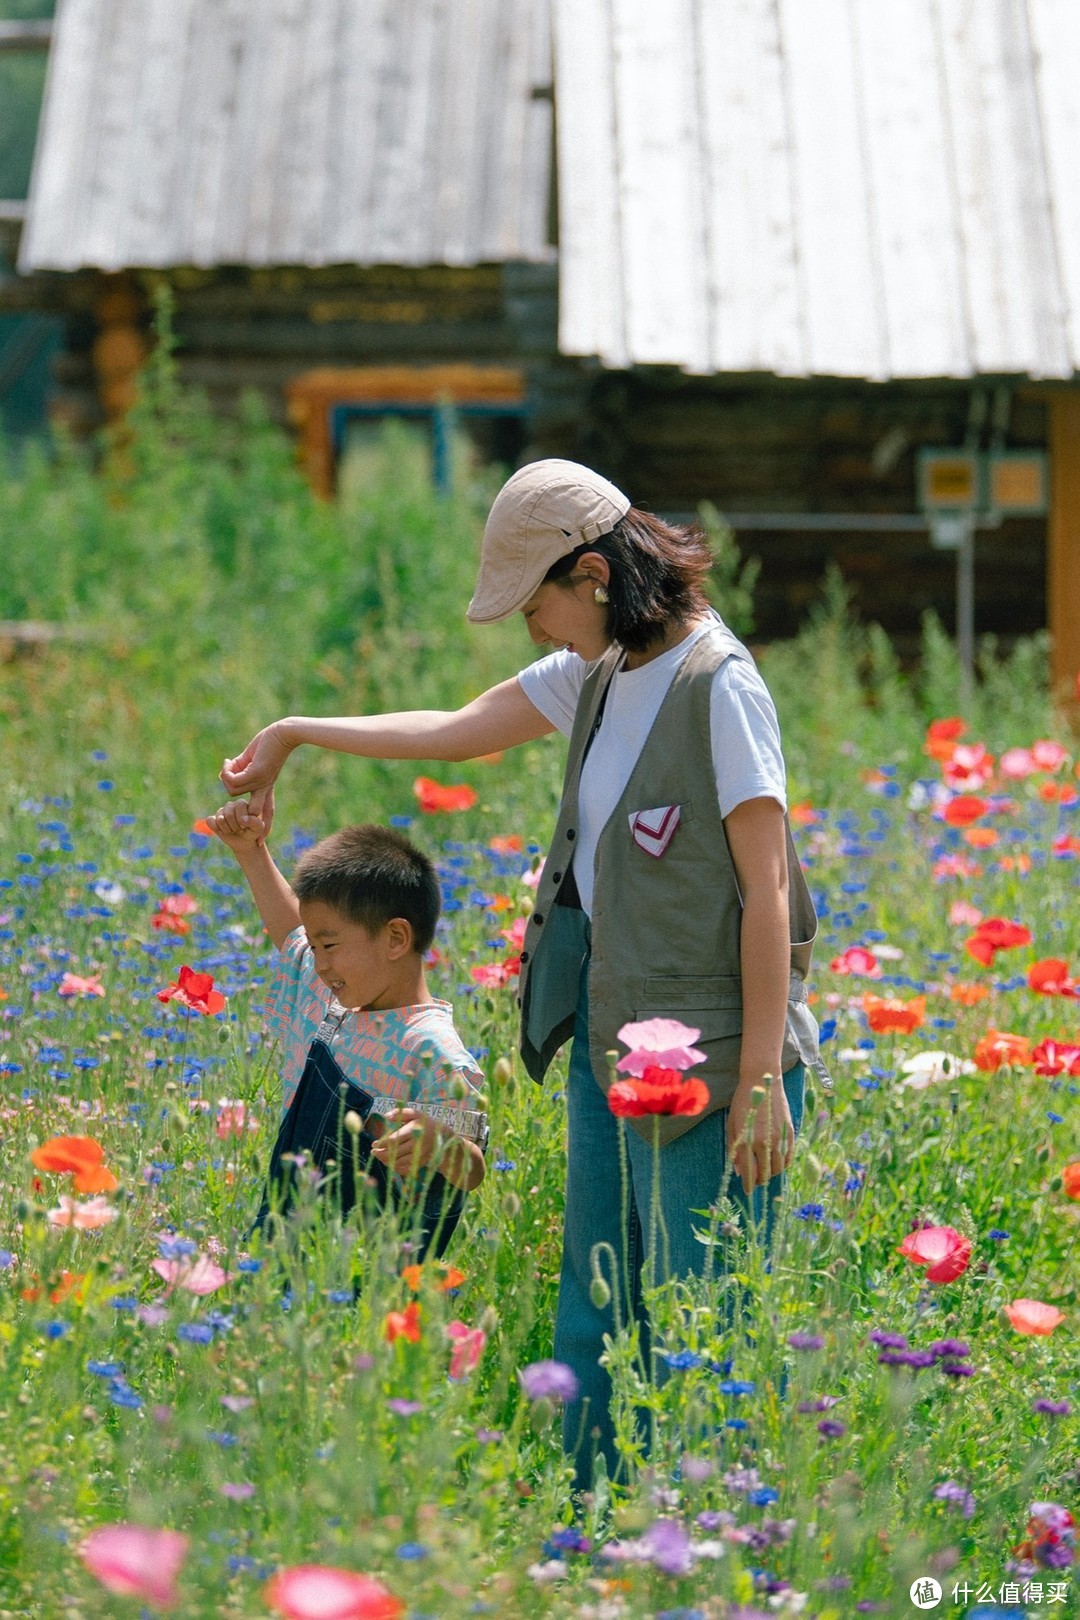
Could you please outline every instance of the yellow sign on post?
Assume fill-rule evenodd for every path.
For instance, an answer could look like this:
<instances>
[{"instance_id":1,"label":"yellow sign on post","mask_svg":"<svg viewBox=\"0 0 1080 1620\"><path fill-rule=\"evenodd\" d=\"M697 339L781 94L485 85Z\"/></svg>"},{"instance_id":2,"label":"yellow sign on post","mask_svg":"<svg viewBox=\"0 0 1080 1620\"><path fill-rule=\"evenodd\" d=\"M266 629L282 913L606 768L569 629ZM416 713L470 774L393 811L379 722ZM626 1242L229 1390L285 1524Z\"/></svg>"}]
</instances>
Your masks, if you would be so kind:
<instances>
[{"instance_id":1,"label":"yellow sign on post","mask_svg":"<svg viewBox=\"0 0 1080 1620\"><path fill-rule=\"evenodd\" d=\"M924 449L919 451L917 464L919 505L926 513L972 511L980 505L980 457L976 451Z\"/></svg>"}]
</instances>

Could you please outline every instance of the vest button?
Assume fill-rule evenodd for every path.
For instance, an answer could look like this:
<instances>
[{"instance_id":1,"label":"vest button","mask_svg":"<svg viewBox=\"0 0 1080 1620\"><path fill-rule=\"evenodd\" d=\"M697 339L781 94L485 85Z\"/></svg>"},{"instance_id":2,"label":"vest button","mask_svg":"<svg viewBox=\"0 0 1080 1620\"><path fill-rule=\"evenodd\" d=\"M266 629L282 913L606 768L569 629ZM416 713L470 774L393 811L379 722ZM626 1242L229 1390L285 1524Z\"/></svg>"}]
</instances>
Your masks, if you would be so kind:
<instances>
[{"instance_id":1,"label":"vest button","mask_svg":"<svg viewBox=\"0 0 1080 1620\"><path fill-rule=\"evenodd\" d=\"M575 838L576 834L574 829L567 829L566 835L567 839L572 841Z\"/></svg>"},{"instance_id":2,"label":"vest button","mask_svg":"<svg viewBox=\"0 0 1080 1620\"><path fill-rule=\"evenodd\" d=\"M532 919L533 922L538 926L542 926L544 921L543 915L534 913Z\"/></svg>"},{"instance_id":3,"label":"vest button","mask_svg":"<svg viewBox=\"0 0 1080 1620\"><path fill-rule=\"evenodd\" d=\"M529 959L529 954L527 951L523 951L520 955L520 961L522 965L526 964Z\"/></svg>"},{"instance_id":4,"label":"vest button","mask_svg":"<svg viewBox=\"0 0 1080 1620\"><path fill-rule=\"evenodd\" d=\"M553 882L556 884L561 883L563 874L560 872L555 872L553 875Z\"/></svg>"}]
</instances>

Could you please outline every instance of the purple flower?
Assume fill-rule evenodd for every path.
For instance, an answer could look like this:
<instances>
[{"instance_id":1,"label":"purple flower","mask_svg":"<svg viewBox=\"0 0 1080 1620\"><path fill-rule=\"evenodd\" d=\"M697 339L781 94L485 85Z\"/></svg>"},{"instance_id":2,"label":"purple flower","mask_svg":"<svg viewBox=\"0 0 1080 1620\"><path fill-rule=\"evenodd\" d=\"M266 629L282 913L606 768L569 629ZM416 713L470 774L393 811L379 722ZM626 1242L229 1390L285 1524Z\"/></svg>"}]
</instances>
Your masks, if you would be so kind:
<instances>
[{"instance_id":1,"label":"purple flower","mask_svg":"<svg viewBox=\"0 0 1080 1620\"><path fill-rule=\"evenodd\" d=\"M907 1348L908 1341L905 1335L879 1330L874 1330L869 1334L870 1341L881 1348L902 1350Z\"/></svg>"},{"instance_id":2,"label":"purple flower","mask_svg":"<svg viewBox=\"0 0 1080 1620\"><path fill-rule=\"evenodd\" d=\"M971 1355L970 1346L964 1341L957 1339L943 1339L934 1342L929 1347L930 1351L938 1358L962 1358Z\"/></svg>"},{"instance_id":3,"label":"purple flower","mask_svg":"<svg viewBox=\"0 0 1080 1620\"><path fill-rule=\"evenodd\" d=\"M956 1361L958 1362L942 1362L942 1371L948 1376L956 1378L974 1376L975 1368L968 1363Z\"/></svg>"},{"instance_id":4,"label":"purple flower","mask_svg":"<svg viewBox=\"0 0 1080 1620\"><path fill-rule=\"evenodd\" d=\"M818 1431L824 1438L833 1439L841 1437L846 1431L846 1425L838 1420L824 1419L817 1424Z\"/></svg>"},{"instance_id":5,"label":"purple flower","mask_svg":"<svg viewBox=\"0 0 1080 1620\"><path fill-rule=\"evenodd\" d=\"M220 1494L228 1499L237 1501L250 1499L255 1493L255 1486L248 1482L226 1483L219 1487Z\"/></svg>"},{"instance_id":6,"label":"purple flower","mask_svg":"<svg viewBox=\"0 0 1080 1620\"><path fill-rule=\"evenodd\" d=\"M696 1523L705 1531L712 1532L718 1529L732 1526L735 1522L735 1515L728 1510L706 1510L699 1513L696 1517Z\"/></svg>"},{"instance_id":7,"label":"purple flower","mask_svg":"<svg viewBox=\"0 0 1080 1620\"><path fill-rule=\"evenodd\" d=\"M827 1411L840 1402L838 1397L826 1395L812 1400L806 1400L799 1402L796 1408L797 1412L805 1414Z\"/></svg>"},{"instance_id":8,"label":"purple flower","mask_svg":"<svg viewBox=\"0 0 1080 1620\"><path fill-rule=\"evenodd\" d=\"M503 1431L485 1428L481 1428L476 1431L476 1439L482 1444L492 1444L501 1441L503 1437Z\"/></svg>"},{"instance_id":9,"label":"purple flower","mask_svg":"<svg viewBox=\"0 0 1080 1620\"><path fill-rule=\"evenodd\" d=\"M818 1335L801 1332L796 1332L788 1335L788 1343L790 1347L798 1351L814 1351L822 1349L824 1345L824 1338Z\"/></svg>"},{"instance_id":10,"label":"purple flower","mask_svg":"<svg viewBox=\"0 0 1080 1620\"><path fill-rule=\"evenodd\" d=\"M169 1313L167 1307L161 1304L146 1304L138 1307L136 1313L137 1319L144 1325L153 1327L160 1326L167 1320Z\"/></svg>"},{"instance_id":11,"label":"purple flower","mask_svg":"<svg viewBox=\"0 0 1080 1620\"><path fill-rule=\"evenodd\" d=\"M395 1397L387 1400L386 1405L388 1409L398 1415L405 1416L415 1415L423 1410L423 1402L405 1398Z\"/></svg>"},{"instance_id":12,"label":"purple flower","mask_svg":"<svg viewBox=\"0 0 1080 1620\"><path fill-rule=\"evenodd\" d=\"M975 1497L964 1485L950 1479L937 1486L933 1493L934 1498L958 1507L965 1518L971 1518L975 1511Z\"/></svg>"},{"instance_id":13,"label":"purple flower","mask_svg":"<svg viewBox=\"0 0 1080 1620\"><path fill-rule=\"evenodd\" d=\"M1036 1398L1032 1403L1032 1411L1036 1413L1043 1413L1058 1416L1066 1416L1070 1414L1071 1410L1070 1402L1066 1399L1056 1401L1045 1398Z\"/></svg>"},{"instance_id":14,"label":"purple flower","mask_svg":"<svg viewBox=\"0 0 1080 1620\"><path fill-rule=\"evenodd\" d=\"M533 1363L520 1370L519 1376L526 1394L530 1400L549 1398L562 1401L572 1401L578 1393L578 1380L571 1368L563 1363L550 1359Z\"/></svg>"},{"instance_id":15,"label":"purple flower","mask_svg":"<svg viewBox=\"0 0 1080 1620\"><path fill-rule=\"evenodd\" d=\"M221 1398L221 1403L226 1409L235 1414L247 1409L254 1404L254 1397L239 1395L227 1395Z\"/></svg>"},{"instance_id":16,"label":"purple flower","mask_svg":"<svg viewBox=\"0 0 1080 1620\"><path fill-rule=\"evenodd\" d=\"M685 1527L679 1520L657 1519L645 1532L641 1539L643 1551L650 1562L663 1573L674 1576L688 1575L692 1570L694 1561L691 1540Z\"/></svg>"}]
</instances>

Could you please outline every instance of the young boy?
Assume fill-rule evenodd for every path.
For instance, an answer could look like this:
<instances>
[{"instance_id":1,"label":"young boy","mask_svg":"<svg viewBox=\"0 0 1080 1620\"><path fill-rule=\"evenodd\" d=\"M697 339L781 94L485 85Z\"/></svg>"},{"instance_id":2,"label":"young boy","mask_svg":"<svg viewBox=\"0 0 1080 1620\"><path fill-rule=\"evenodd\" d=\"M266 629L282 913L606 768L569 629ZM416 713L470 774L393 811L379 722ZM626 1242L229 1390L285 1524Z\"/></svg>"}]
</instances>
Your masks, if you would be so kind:
<instances>
[{"instance_id":1,"label":"young boy","mask_svg":"<svg viewBox=\"0 0 1080 1620\"><path fill-rule=\"evenodd\" d=\"M440 907L438 880L429 858L393 829L368 824L344 828L303 854L290 887L269 854L263 823L235 801L208 818L209 826L234 853L279 957L267 1001L267 1023L283 1054L283 1120L271 1161L268 1190L257 1224L263 1225L273 1205L283 1212L291 1199L292 1156L304 1151L336 1190L343 1214L369 1189L380 1206L390 1203L415 1220L419 1253L442 1254L460 1217L465 1193L479 1185L485 1174L486 1115L468 1105L483 1076L454 1029L451 1005L429 995L423 958L431 946Z\"/></svg>"}]
</instances>

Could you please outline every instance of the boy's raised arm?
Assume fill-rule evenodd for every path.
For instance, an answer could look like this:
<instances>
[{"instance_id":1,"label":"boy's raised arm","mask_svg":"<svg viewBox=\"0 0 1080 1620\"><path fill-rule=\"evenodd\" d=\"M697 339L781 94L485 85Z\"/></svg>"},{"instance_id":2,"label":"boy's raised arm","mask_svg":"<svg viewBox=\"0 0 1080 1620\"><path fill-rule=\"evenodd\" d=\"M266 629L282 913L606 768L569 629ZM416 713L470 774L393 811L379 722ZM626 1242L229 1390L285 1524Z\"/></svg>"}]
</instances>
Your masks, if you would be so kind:
<instances>
[{"instance_id":1,"label":"boy's raised arm","mask_svg":"<svg viewBox=\"0 0 1080 1620\"><path fill-rule=\"evenodd\" d=\"M249 817L242 826L239 817L248 807L234 801L207 818L207 824L234 854L250 889L261 918L275 947L281 949L286 939L300 924L298 904L292 890L274 862L265 841L265 827L257 817Z\"/></svg>"}]
</instances>

